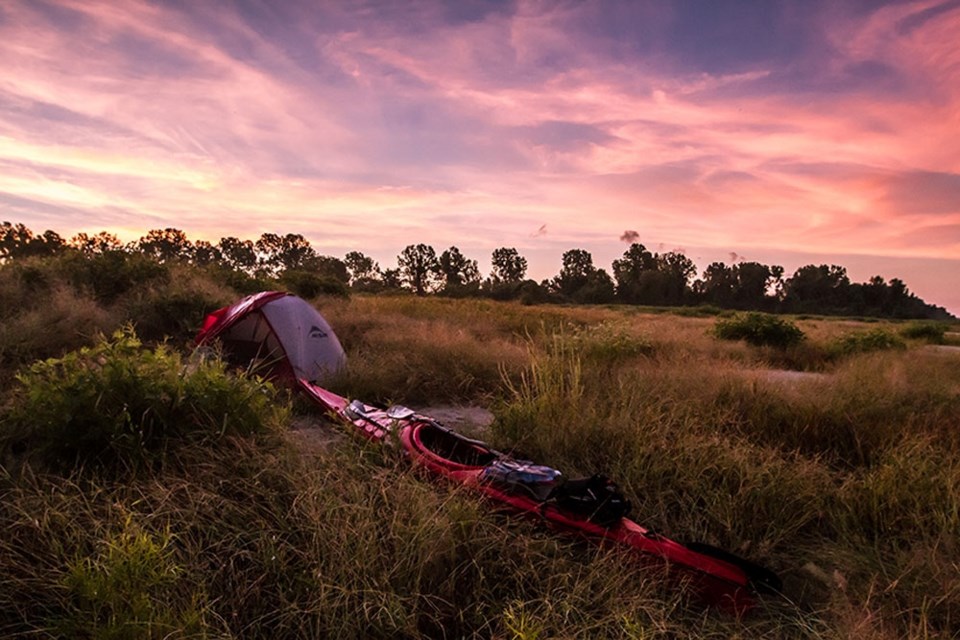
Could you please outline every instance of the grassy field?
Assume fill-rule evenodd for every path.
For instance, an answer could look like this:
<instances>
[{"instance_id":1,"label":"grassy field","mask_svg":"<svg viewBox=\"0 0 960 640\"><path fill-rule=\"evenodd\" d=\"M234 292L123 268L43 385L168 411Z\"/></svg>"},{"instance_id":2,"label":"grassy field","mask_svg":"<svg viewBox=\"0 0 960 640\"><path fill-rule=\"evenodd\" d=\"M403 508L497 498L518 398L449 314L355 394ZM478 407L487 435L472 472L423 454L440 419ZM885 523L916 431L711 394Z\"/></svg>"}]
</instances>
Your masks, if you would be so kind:
<instances>
[{"instance_id":1,"label":"grassy field","mask_svg":"<svg viewBox=\"0 0 960 640\"><path fill-rule=\"evenodd\" d=\"M619 482L634 504L634 519L677 539L710 542L762 562L785 577L785 594L740 621L706 609L665 585L622 553L555 536L535 524L488 511L473 495L419 478L394 454L345 437L310 449L290 435L291 412L319 429L333 429L314 408L250 377L239 378L188 350L189 324L236 294L196 273L176 275L105 300L38 267L39 275L0 269L0 357L6 389L0 430L0 636L108 638L170 637L507 638L952 638L960 631L960 352L929 346L901 323L811 318L793 319L807 340L784 349L716 339L714 315L629 308L530 306L485 301L375 297L315 301L349 351L350 367L331 387L344 395L417 407L440 403L480 405L496 416L484 438L574 476L602 470ZM63 448L64 426L109 424L118 426ZM97 331L109 333L138 316L146 346L134 346L129 331L98 345ZM88 350L27 371L30 362L82 347ZM166 348L148 341L171 334Z\"/></svg>"}]
</instances>

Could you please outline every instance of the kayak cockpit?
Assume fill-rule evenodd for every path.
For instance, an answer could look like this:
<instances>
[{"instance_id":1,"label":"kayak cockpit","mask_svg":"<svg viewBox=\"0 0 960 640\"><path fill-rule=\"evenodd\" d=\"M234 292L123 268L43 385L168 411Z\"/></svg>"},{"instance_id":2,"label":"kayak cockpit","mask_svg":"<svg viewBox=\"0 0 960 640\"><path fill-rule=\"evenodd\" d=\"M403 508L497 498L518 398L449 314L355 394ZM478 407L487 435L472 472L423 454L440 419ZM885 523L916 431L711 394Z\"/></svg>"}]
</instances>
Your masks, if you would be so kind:
<instances>
[{"instance_id":1,"label":"kayak cockpit","mask_svg":"<svg viewBox=\"0 0 960 640\"><path fill-rule=\"evenodd\" d=\"M485 467L501 456L498 452L494 451L481 442L464 437L434 422L423 422L416 425L415 439L425 450L444 460L455 464L472 467Z\"/></svg>"}]
</instances>

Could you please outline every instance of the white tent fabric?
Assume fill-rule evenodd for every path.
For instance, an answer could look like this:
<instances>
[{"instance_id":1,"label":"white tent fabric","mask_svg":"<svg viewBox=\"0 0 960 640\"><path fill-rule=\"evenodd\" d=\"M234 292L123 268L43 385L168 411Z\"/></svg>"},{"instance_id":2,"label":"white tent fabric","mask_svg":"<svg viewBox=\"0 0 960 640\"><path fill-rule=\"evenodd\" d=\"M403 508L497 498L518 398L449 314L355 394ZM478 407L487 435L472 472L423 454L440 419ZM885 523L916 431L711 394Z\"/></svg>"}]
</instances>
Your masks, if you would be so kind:
<instances>
[{"instance_id":1,"label":"white tent fabric","mask_svg":"<svg viewBox=\"0 0 960 640\"><path fill-rule=\"evenodd\" d=\"M340 370L345 363L345 354L333 330L319 312L301 298L293 296L285 296L265 304L261 309L295 372L298 378L314 381L318 381Z\"/></svg>"}]
</instances>

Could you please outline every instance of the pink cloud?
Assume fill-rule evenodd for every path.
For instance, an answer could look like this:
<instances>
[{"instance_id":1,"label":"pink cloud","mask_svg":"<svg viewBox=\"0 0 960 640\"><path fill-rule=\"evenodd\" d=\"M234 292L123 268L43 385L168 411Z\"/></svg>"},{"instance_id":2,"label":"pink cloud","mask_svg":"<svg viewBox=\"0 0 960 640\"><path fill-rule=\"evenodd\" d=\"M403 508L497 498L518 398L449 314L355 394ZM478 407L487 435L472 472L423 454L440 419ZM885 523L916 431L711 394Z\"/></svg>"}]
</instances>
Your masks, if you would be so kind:
<instances>
[{"instance_id":1,"label":"pink cloud","mask_svg":"<svg viewBox=\"0 0 960 640\"><path fill-rule=\"evenodd\" d=\"M82 25L83 38L37 4L10 2L0 25L0 160L7 168L0 182L0 195L83 212L83 223L126 210L210 236L273 229L312 233L311 240L345 251L361 240L387 252L414 241L453 242L469 224L479 244L530 243L530 220L545 221L553 244L619 237L623 229L642 228L650 242L743 251L755 248L955 259L960 238L960 199L953 181L960 168L960 8L923 1L892 4L862 17L838 7L810 20L829 47L796 65L820 70L831 91L792 87L777 60L721 70L684 67L666 50L631 55L628 43L589 34L606 20L589 4L520 3L514 11L494 11L473 20L451 20L440 3L417 3L409 20L382 21L377 13L356 16L350 7L285 6L276 12L296 43L272 36L238 8L176 10L167 4L61 1ZM650 24L651 34L670 25L675 10L653 2L622 20ZM868 81L846 88L843 81L861 72L898 77L898 91Z\"/></svg>"}]
</instances>

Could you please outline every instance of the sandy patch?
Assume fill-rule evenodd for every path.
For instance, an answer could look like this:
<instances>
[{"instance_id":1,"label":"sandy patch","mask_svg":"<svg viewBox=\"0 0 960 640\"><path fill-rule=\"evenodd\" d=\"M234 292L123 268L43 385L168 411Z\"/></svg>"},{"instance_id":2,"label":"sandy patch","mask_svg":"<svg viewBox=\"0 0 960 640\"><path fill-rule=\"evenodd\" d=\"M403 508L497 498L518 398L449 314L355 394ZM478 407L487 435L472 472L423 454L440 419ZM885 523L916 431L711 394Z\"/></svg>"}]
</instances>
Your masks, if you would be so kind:
<instances>
[{"instance_id":1,"label":"sandy patch","mask_svg":"<svg viewBox=\"0 0 960 640\"><path fill-rule=\"evenodd\" d=\"M823 373L773 369L760 369L745 372L746 374L769 382L785 384L794 384L810 382L821 382L827 380L829 376Z\"/></svg>"},{"instance_id":2,"label":"sandy patch","mask_svg":"<svg viewBox=\"0 0 960 640\"><path fill-rule=\"evenodd\" d=\"M924 348L929 351L933 351L943 353L957 354L960 355L960 346L946 345L926 345Z\"/></svg>"},{"instance_id":3,"label":"sandy patch","mask_svg":"<svg viewBox=\"0 0 960 640\"><path fill-rule=\"evenodd\" d=\"M335 444L347 438L346 432L321 416L302 415L293 417L286 437L303 453L322 454ZM438 405L415 410L419 414L431 417L446 426L465 435L476 436L483 434L494 420L493 414L483 407L471 406Z\"/></svg>"},{"instance_id":4,"label":"sandy patch","mask_svg":"<svg viewBox=\"0 0 960 640\"><path fill-rule=\"evenodd\" d=\"M485 408L477 406L436 405L416 410L420 414L431 417L441 423L455 431L461 431L465 433L479 434L485 432L493 422L494 418L493 414Z\"/></svg>"},{"instance_id":5,"label":"sandy patch","mask_svg":"<svg viewBox=\"0 0 960 640\"><path fill-rule=\"evenodd\" d=\"M287 433L287 438L303 453L321 454L328 450L331 446L345 439L347 435L339 430L322 416L292 416L290 429Z\"/></svg>"}]
</instances>

